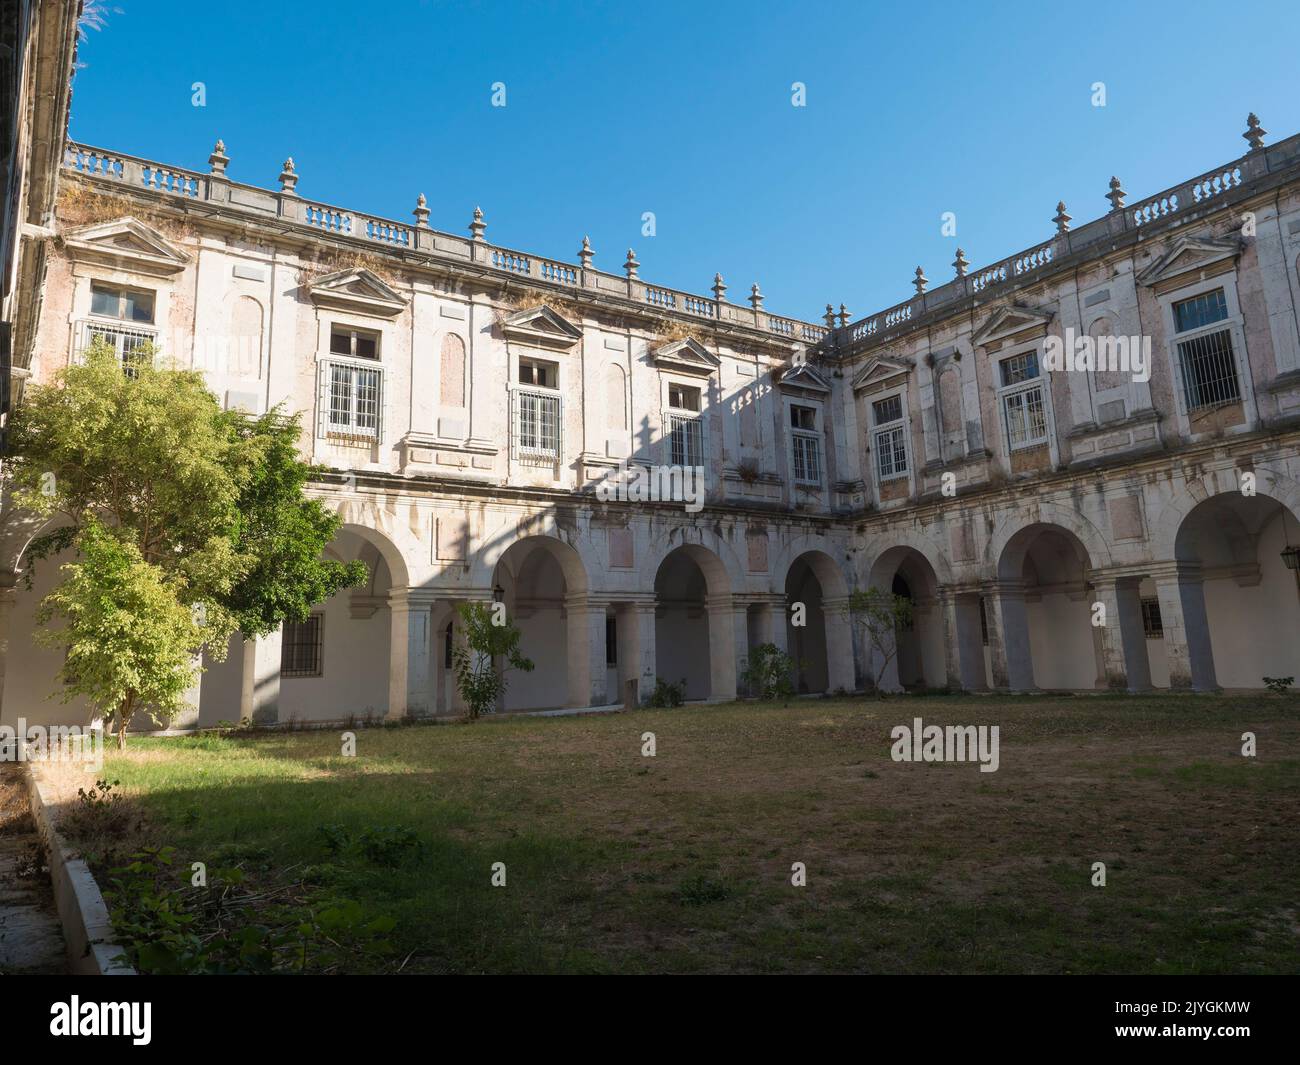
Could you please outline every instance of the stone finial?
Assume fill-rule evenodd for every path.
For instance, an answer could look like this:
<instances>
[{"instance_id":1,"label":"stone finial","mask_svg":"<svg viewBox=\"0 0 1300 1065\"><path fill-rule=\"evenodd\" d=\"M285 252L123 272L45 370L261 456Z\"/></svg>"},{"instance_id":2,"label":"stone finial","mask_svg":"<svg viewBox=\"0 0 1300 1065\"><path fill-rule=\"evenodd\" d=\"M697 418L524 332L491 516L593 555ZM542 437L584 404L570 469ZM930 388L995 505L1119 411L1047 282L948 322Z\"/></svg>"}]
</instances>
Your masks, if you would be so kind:
<instances>
[{"instance_id":1,"label":"stone finial","mask_svg":"<svg viewBox=\"0 0 1300 1065\"><path fill-rule=\"evenodd\" d=\"M838 317L838 323L841 328L848 327L850 316L845 304L841 302Z\"/></svg>"},{"instance_id":2,"label":"stone finial","mask_svg":"<svg viewBox=\"0 0 1300 1065\"><path fill-rule=\"evenodd\" d=\"M1056 233L1063 234L1068 232L1070 228L1070 222L1072 218L1066 211L1064 201L1059 201L1057 205L1057 213L1052 220L1056 225Z\"/></svg>"},{"instance_id":3,"label":"stone finial","mask_svg":"<svg viewBox=\"0 0 1300 1065\"><path fill-rule=\"evenodd\" d=\"M716 302L726 302L726 298L725 293L728 287L723 281L721 273L715 273L714 283L712 289Z\"/></svg>"},{"instance_id":4,"label":"stone finial","mask_svg":"<svg viewBox=\"0 0 1300 1065\"><path fill-rule=\"evenodd\" d=\"M635 255L633 250L629 248L627 254L624 266L625 274L630 281L638 278L638 269L640 265Z\"/></svg>"},{"instance_id":5,"label":"stone finial","mask_svg":"<svg viewBox=\"0 0 1300 1065\"><path fill-rule=\"evenodd\" d=\"M587 269L591 268L594 252L588 236L584 235L581 247L578 253L578 257L582 268Z\"/></svg>"},{"instance_id":6,"label":"stone finial","mask_svg":"<svg viewBox=\"0 0 1300 1065\"><path fill-rule=\"evenodd\" d=\"M1119 178L1114 176L1110 179L1109 186L1110 190L1106 197L1111 203L1112 207L1112 211L1117 211L1123 208L1125 204L1125 198L1127 194L1122 188Z\"/></svg>"},{"instance_id":7,"label":"stone finial","mask_svg":"<svg viewBox=\"0 0 1300 1065\"><path fill-rule=\"evenodd\" d=\"M425 195L421 192L417 198L415 209L413 213L417 226L423 227L427 227L429 212Z\"/></svg>"},{"instance_id":8,"label":"stone finial","mask_svg":"<svg viewBox=\"0 0 1300 1065\"><path fill-rule=\"evenodd\" d=\"M1253 112L1248 115L1247 122L1248 128L1242 135L1249 143L1249 151L1253 152L1264 148L1264 138L1267 134L1267 130L1263 129L1257 116Z\"/></svg>"},{"instance_id":9,"label":"stone finial","mask_svg":"<svg viewBox=\"0 0 1300 1065\"><path fill-rule=\"evenodd\" d=\"M916 288L918 295L924 294L927 288L929 282L925 275L922 266L916 268L913 284Z\"/></svg>"},{"instance_id":10,"label":"stone finial","mask_svg":"<svg viewBox=\"0 0 1300 1065\"><path fill-rule=\"evenodd\" d=\"M282 193L296 195L296 184L298 179L294 162L291 156L285 160L282 171L279 177Z\"/></svg>"},{"instance_id":11,"label":"stone finial","mask_svg":"<svg viewBox=\"0 0 1300 1065\"><path fill-rule=\"evenodd\" d=\"M957 279L966 276L969 265L969 261L965 257L963 249L959 247L956 252L956 257L953 263Z\"/></svg>"},{"instance_id":12,"label":"stone finial","mask_svg":"<svg viewBox=\"0 0 1300 1065\"><path fill-rule=\"evenodd\" d=\"M764 297L760 290L760 285L756 282L752 285L749 300L754 311L762 310Z\"/></svg>"},{"instance_id":13,"label":"stone finial","mask_svg":"<svg viewBox=\"0 0 1300 1065\"><path fill-rule=\"evenodd\" d=\"M474 210L472 219L469 229L473 241L480 242L484 241L484 235L486 228L486 223L484 220L484 214L480 207L476 206Z\"/></svg>"},{"instance_id":14,"label":"stone finial","mask_svg":"<svg viewBox=\"0 0 1300 1065\"><path fill-rule=\"evenodd\" d=\"M223 140L218 139L212 152L209 157L209 162L212 174L217 175L224 175L229 159L225 153L225 145Z\"/></svg>"},{"instance_id":15,"label":"stone finial","mask_svg":"<svg viewBox=\"0 0 1300 1065\"><path fill-rule=\"evenodd\" d=\"M835 315L833 305L828 302L823 319L828 329L835 329Z\"/></svg>"}]
</instances>

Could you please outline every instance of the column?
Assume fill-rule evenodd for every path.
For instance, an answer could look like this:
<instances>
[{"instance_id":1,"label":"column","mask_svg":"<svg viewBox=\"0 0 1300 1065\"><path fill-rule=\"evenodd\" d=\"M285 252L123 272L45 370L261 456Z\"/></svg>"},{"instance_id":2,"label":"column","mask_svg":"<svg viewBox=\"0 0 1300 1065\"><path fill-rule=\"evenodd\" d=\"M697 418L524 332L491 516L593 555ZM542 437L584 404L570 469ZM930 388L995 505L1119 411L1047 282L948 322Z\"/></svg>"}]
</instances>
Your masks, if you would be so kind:
<instances>
[{"instance_id":1,"label":"column","mask_svg":"<svg viewBox=\"0 0 1300 1065\"><path fill-rule=\"evenodd\" d=\"M736 696L735 621L731 594L705 596L705 606L708 619L710 648L710 701L733 701Z\"/></svg>"},{"instance_id":2,"label":"column","mask_svg":"<svg viewBox=\"0 0 1300 1065\"><path fill-rule=\"evenodd\" d=\"M1218 688L1209 631L1209 625L1204 599L1202 577L1199 565L1171 562L1152 572L1159 600L1171 689L1177 690L1212 691Z\"/></svg>"},{"instance_id":3,"label":"column","mask_svg":"<svg viewBox=\"0 0 1300 1065\"><path fill-rule=\"evenodd\" d=\"M963 668L963 660L967 653L961 630L962 619L959 612L959 596L951 589L939 589L939 606L943 627L943 637L945 660L945 680L950 691L956 692L970 688L969 678Z\"/></svg>"},{"instance_id":4,"label":"column","mask_svg":"<svg viewBox=\"0 0 1300 1065\"><path fill-rule=\"evenodd\" d=\"M387 720L398 721L408 717L425 717L430 713L429 697L430 603L407 588L395 588L389 591L390 629L389 678Z\"/></svg>"},{"instance_id":5,"label":"column","mask_svg":"<svg viewBox=\"0 0 1300 1065\"><path fill-rule=\"evenodd\" d=\"M280 691L280 676L283 636L282 627L278 626L273 631L263 636L244 640L242 645L243 657L243 678L240 707L240 719L259 725L278 724L278 706Z\"/></svg>"},{"instance_id":6,"label":"column","mask_svg":"<svg viewBox=\"0 0 1300 1065\"><path fill-rule=\"evenodd\" d=\"M1023 587L1020 582L1003 581L990 588L989 602L992 608L989 612L988 625L994 687L1018 691L1031 690L1035 687Z\"/></svg>"},{"instance_id":7,"label":"column","mask_svg":"<svg viewBox=\"0 0 1300 1065\"><path fill-rule=\"evenodd\" d=\"M857 686L854 665L853 642L853 629L848 610L849 596L823 597L822 606L828 669L828 690L833 693L841 690L847 693L854 692Z\"/></svg>"},{"instance_id":8,"label":"column","mask_svg":"<svg viewBox=\"0 0 1300 1065\"><path fill-rule=\"evenodd\" d=\"M637 702L644 705L654 691L657 677L656 648L656 605L652 597L648 600L638 600L628 605L619 619L620 647L620 677L624 687L621 694L624 699L628 698L627 682L634 679L637 683ZM624 657L623 642L624 638L628 647L626 673L622 673ZM624 618L628 620L626 637L624 633Z\"/></svg>"},{"instance_id":9,"label":"column","mask_svg":"<svg viewBox=\"0 0 1300 1065\"><path fill-rule=\"evenodd\" d=\"M587 596L570 596L565 599L567 622L568 683L568 706L573 707L597 706L606 704L605 604L593 603Z\"/></svg>"}]
</instances>

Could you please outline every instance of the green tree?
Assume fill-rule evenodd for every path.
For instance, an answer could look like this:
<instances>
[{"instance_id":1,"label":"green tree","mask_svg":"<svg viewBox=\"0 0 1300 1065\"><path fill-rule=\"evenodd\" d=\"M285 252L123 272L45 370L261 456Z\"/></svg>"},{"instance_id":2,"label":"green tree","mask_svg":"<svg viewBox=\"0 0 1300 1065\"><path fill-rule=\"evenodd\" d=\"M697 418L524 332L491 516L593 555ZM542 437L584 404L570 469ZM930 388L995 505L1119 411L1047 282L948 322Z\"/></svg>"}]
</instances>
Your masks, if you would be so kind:
<instances>
[{"instance_id":1,"label":"green tree","mask_svg":"<svg viewBox=\"0 0 1300 1065\"><path fill-rule=\"evenodd\" d=\"M465 603L458 608L459 622L463 627L464 642L455 648L453 658L458 690L468 706L470 720L476 720L482 713L491 713L499 698L507 689L506 666L530 673L534 668L534 663L519 651L521 635L516 625L504 617L497 604L493 604L494 609L482 603ZM504 662L503 668L498 669L498 659ZM500 624L494 623L494 618L500 618Z\"/></svg>"},{"instance_id":2,"label":"green tree","mask_svg":"<svg viewBox=\"0 0 1300 1065\"><path fill-rule=\"evenodd\" d=\"M871 685L878 698L885 698L881 684L885 671L898 652L898 633L912 625L913 610L912 601L904 596L892 594L874 587L864 590L856 590L850 594L847 609L852 625L865 636L869 650L873 652L868 669L875 667Z\"/></svg>"},{"instance_id":3,"label":"green tree","mask_svg":"<svg viewBox=\"0 0 1300 1065\"><path fill-rule=\"evenodd\" d=\"M92 518L80 530L75 541L79 558L63 567L65 579L38 607L36 640L45 645L67 649L60 675L65 702L82 695L104 711L107 725L117 733L119 747L124 746L126 726L136 709L145 708L164 719L181 707L184 694L196 678L195 649L205 639L194 613L179 602L176 589L158 566L144 562L137 547L114 536ZM59 620L61 627L48 627Z\"/></svg>"},{"instance_id":4,"label":"green tree","mask_svg":"<svg viewBox=\"0 0 1300 1065\"><path fill-rule=\"evenodd\" d=\"M314 471L296 458L297 419L269 415L256 421L222 409L198 372L157 367L151 346L135 352L126 370L110 344L97 338L80 363L60 370L50 385L32 387L13 421L13 460L7 471L16 504L56 526L31 542L25 554L28 581L36 563L68 548L78 551L81 566L107 566L105 573L65 569L76 598L50 599L51 618L64 617L66 638L83 643L95 637L76 617L94 617L87 600L98 586L106 597L104 618L124 619L134 611L155 611L133 623L177 634L161 604L166 596L192 619L191 657L203 649L220 660L236 627L251 635L269 631L286 618L301 619L311 605L364 578L364 568L320 558L339 522L316 501L303 497L302 486ZM123 660L119 677L112 684L101 672L112 664L102 661L93 699L97 710L116 719L120 744L131 713L144 708L166 720L181 704L163 695L172 689L172 658L164 656L154 677ZM125 553L113 564L102 537L117 540ZM65 690L78 670L63 675Z\"/></svg>"}]
</instances>

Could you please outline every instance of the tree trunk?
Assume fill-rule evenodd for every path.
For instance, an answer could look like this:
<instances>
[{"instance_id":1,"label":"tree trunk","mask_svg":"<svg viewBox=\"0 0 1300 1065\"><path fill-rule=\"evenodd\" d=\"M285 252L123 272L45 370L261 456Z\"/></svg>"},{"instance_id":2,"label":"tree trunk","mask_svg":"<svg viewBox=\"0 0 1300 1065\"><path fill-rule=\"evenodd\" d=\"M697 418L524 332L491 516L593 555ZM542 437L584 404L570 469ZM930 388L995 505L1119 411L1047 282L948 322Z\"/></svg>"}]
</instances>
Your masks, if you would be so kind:
<instances>
[{"instance_id":1,"label":"tree trunk","mask_svg":"<svg viewBox=\"0 0 1300 1065\"><path fill-rule=\"evenodd\" d=\"M119 750L125 749L127 727L132 715L134 700L134 694L129 694L118 708L117 746Z\"/></svg>"}]
</instances>

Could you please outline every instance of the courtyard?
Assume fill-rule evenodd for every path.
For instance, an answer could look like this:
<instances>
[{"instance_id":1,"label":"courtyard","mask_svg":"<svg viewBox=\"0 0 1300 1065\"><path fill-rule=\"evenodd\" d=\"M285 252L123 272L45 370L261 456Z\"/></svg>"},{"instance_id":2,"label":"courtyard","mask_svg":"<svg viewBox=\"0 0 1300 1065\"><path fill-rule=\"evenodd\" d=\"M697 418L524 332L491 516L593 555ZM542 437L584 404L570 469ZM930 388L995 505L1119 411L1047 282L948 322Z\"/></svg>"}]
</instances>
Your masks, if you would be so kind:
<instances>
[{"instance_id":1,"label":"courtyard","mask_svg":"<svg viewBox=\"0 0 1300 1065\"><path fill-rule=\"evenodd\" d=\"M1300 717L1293 697L1255 696L955 696L792 700L791 704L730 703L570 717L500 717L475 724L355 728L355 756L345 755L342 731L212 732L181 738L133 738L125 752L108 751L102 776L123 795L120 833L95 832L83 841L102 885L141 847L175 847L171 878L188 887L192 863L238 872L209 890L240 902L249 921L266 899L290 899L313 912L359 906L358 919L391 925L382 948L332 957L324 971L428 973L512 972L1257 973L1300 970ZM1000 768L988 774L972 763L896 763L890 757L890 730L917 717L939 725L999 725ZM1245 732L1256 737L1257 755L1241 755ZM62 791L75 808L76 781L63 779ZM806 868L806 886L793 885L795 862ZM1105 863L1105 887L1094 886L1097 862Z\"/></svg>"}]
</instances>

